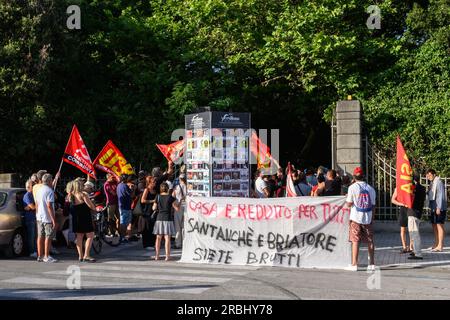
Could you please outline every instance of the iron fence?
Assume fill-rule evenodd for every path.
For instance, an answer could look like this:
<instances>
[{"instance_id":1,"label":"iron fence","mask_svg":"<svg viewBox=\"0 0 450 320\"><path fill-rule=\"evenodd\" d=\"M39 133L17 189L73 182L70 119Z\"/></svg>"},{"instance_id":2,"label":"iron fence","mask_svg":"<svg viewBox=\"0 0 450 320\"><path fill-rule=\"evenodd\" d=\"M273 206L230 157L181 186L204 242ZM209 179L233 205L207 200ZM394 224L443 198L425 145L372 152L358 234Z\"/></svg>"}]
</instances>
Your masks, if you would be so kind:
<instances>
[{"instance_id":1,"label":"iron fence","mask_svg":"<svg viewBox=\"0 0 450 320\"><path fill-rule=\"evenodd\" d=\"M399 209L399 207L391 203L391 197L394 191L396 184L396 173L395 162L387 159L387 157L373 147L368 141L366 136L365 143L365 167L367 174L367 182L376 189L377 197L375 220L397 220ZM447 195L447 200L450 192L450 177L440 177L444 184ZM428 219L430 212L428 205L428 200L425 204L423 219ZM424 176L420 176L420 183L426 187L428 191L429 182Z\"/></svg>"}]
</instances>

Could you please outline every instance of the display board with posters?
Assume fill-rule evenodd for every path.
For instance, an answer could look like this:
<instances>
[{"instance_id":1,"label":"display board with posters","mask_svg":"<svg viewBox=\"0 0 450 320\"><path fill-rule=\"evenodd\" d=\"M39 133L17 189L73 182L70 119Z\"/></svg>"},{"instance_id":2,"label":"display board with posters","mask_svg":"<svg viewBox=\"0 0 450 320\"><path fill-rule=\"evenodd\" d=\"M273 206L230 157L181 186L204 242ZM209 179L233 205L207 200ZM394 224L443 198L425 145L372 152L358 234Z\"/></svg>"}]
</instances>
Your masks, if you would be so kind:
<instances>
[{"instance_id":1,"label":"display board with posters","mask_svg":"<svg viewBox=\"0 0 450 320\"><path fill-rule=\"evenodd\" d=\"M212 115L212 183L212 195L219 197L249 197L250 191L250 176L249 153L250 113L236 113L214 112Z\"/></svg>"},{"instance_id":2,"label":"display board with posters","mask_svg":"<svg viewBox=\"0 0 450 320\"><path fill-rule=\"evenodd\" d=\"M211 171L210 164L211 157L210 156L211 151L210 140L210 131L211 116L209 112L186 116L186 149L185 160L187 171L187 190L188 196L200 196L207 197L211 195L210 182L210 175Z\"/></svg>"},{"instance_id":3,"label":"display board with posters","mask_svg":"<svg viewBox=\"0 0 450 320\"><path fill-rule=\"evenodd\" d=\"M186 115L186 141L187 145L185 162L187 167L188 196L245 197L250 197L250 160L249 149L250 113L204 112L196 114Z\"/></svg>"}]
</instances>

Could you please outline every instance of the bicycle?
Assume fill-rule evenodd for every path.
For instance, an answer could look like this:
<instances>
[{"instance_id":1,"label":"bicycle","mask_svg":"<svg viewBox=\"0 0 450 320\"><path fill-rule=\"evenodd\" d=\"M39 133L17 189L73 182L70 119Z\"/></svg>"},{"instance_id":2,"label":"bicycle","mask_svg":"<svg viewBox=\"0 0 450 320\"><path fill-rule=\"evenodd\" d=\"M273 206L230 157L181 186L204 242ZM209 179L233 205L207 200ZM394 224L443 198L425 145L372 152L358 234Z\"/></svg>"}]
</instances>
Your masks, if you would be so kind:
<instances>
[{"instance_id":1,"label":"bicycle","mask_svg":"<svg viewBox=\"0 0 450 320\"><path fill-rule=\"evenodd\" d=\"M107 212L108 206L103 207L101 206L97 206L97 212L93 218L94 222L94 237L92 245L93 250L96 254L100 254L102 250L103 242L104 242L110 246L115 247L119 246L120 242L120 237L115 235L110 235L111 228L110 223L108 220Z\"/></svg>"}]
</instances>

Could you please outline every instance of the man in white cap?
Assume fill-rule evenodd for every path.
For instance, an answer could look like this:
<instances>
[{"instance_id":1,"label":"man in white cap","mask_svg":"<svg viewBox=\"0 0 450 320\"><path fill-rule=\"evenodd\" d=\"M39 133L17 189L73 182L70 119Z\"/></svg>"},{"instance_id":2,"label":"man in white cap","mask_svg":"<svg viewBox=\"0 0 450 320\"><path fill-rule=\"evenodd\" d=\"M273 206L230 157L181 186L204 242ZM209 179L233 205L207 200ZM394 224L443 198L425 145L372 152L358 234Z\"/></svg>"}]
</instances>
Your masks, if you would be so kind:
<instances>
[{"instance_id":1,"label":"man in white cap","mask_svg":"<svg viewBox=\"0 0 450 320\"><path fill-rule=\"evenodd\" d=\"M375 212L376 198L375 189L364 181L364 174L361 167L358 167L354 170L353 175L355 182L349 187L346 202L347 207L351 207L350 215L349 240L352 244L352 263L344 270L353 271L357 271L358 269L357 262L358 264L359 247L361 242L369 243L368 244L369 265L368 263L367 271L375 271L374 252L375 248L373 238L373 232L372 225Z\"/></svg>"},{"instance_id":2,"label":"man in white cap","mask_svg":"<svg viewBox=\"0 0 450 320\"><path fill-rule=\"evenodd\" d=\"M88 181L84 183L84 191L88 194L90 199L92 200L94 196L95 190L94 191L95 185L90 181Z\"/></svg>"}]
</instances>

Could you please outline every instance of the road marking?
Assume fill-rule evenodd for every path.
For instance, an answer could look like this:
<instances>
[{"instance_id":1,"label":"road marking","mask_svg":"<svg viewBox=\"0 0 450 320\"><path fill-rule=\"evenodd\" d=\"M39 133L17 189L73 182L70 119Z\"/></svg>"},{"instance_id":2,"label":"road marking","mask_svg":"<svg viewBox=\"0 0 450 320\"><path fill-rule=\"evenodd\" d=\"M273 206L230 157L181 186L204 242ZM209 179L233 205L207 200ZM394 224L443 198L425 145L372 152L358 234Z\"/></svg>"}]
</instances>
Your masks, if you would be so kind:
<instances>
[{"instance_id":1,"label":"road marking","mask_svg":"<svg viewBox=\"0 0 450 320\"><path fill-rule=\"evenodd\" d=\"M439 260L435 261L431 261L419 262L403 263L391 264L382 265L378 266L381 268L386 267L415 267L420 266L433 265L450 264L450 260Z\"/></svg>"},{"instance_id":2,"label":"road marking","mask_svg":"<svg viewBox=\"0 0 450 320\"><path fill-rule=\"evenodd\" d=\"M230 278L203 277L193 276L181 276L171 275L143 274L135 274L127 272L117 273L93 272L87 271L83 271L82 276L102 278L118 278L127 279L150 280L158 280L175 281L198 282L223 283L232 279ZM44 274L61 275L67 275L66 271L49 271Z\"/></svg>"},{"instance_id":3,"label":"road marking","mask_svg":"<svg viewBox=\"0 0 450 320\"><path fill-rule=\"evenodd\" d=\"M196 294L200 294L214 286L208 285L199 285L195 286L187 285L168 285L148 284L142 283L112 282L110 281L106 282L83 280L82 279L81 284L82 289L88 288L115 289L125 291L130 290L130 292L166 292L177 293ZM67 289L66 283L66 279L23 277L18 277L4 280L0 282L19 284L50 286ZM80 291L75 289L73 290L65 290L68 292L78 292ZM39 290L39 292L48 293L47 291ZM62 291L59 290L54 293L59 293ZM21 290L19 289L9 289L12 290ZM20 291L25 293L28 291ZM0 297L2 294L0 290ZM57 288L50 288L55 289Z\"/></svg>"},{"instance_id":4,"label":"road marking","mask_svg":"<svg viewBox=\"0 0 450 320\"><path fill-rule=\"evenodd\" d=\"M154 265L162 263L165 266L173 266L182 268L183 267L191 268L212 269L220 269L225 271L228 270L239 270L248 272L260 269L262 267L248 266L227 265L221 264L195 263L188 263L176 261L169 261L171 262L148 260L126 260L128 261L120 260L114 261L102 261L101 264L111 264L132 266L133 265L143 265L148 266L154 264Z\"/></svg>"},{"instance_id":5,"label":"road marking","mask_svg":"<svg viewBox=\"0 0 450 320\"><path fill-rule=\"evenodd\" d=\"M172 273L179 274L184 273L191 274L214 275L244 275L248 273L243 271L233 271L221 270L213 271L209 270L191 269L179 266L171 267L155 267L151 266L145 267L124 266L120 265L120 266L107 265L103 264L95 264L79 266L81 270L93 270L114 271L118 271L135 272L164 273L162 274Z\"/></svg>"}]
</instances>

